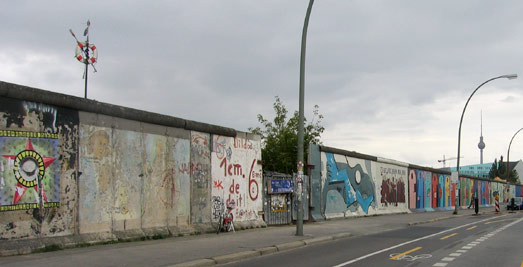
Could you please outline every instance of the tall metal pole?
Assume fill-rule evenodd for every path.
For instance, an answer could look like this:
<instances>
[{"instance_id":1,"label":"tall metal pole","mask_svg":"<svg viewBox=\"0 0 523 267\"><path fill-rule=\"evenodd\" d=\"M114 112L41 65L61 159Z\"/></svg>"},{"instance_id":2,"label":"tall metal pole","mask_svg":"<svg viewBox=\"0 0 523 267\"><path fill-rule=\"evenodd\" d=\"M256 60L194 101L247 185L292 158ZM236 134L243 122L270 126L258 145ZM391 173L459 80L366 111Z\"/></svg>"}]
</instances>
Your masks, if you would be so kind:
<instances>
[{"instance_id":1,"label":"tall metal pole","mask_svg":"<svg viewBox=\"0 0 523 267\"><path fill-rule=\"evenodd\" d=\"M457 188L460 193L459 169L460 165L460 147L461 131L462 123L465 111L468 104L473 95L475 94L477 90L487 83L494 80L502 78L512 79L516 79L517 78L517 74L510 74L508 75L504 75L492 78L484 82L477 87L472 93L468 99L466 103L462 112L459 126L458 135L458 141L457 160L457 164L458 184ZM459 196L459 194L456 194L456 200L454 214L458 214Z\"/></svg>"},{"instance_id":2,"label":"tall metal pole","mask_svg":"<svg viewBox=\"0 0 523 267\"><path fill-rule=\"evenodd\" d=\"M84 32L84 36L86 36L85 51L85 93L85 97L87 100L87 94L88 76L89 57L89 34L90 20L88 20L87 23L87 27Z\"/></svg>"},{"instance_id":3,"label":"tall metal pole","mask_svg":"<svg viewBox=\"0 0 523 267\"><path fill-rule=\"evenodd\" d=\"M515 133L511 139L511 140L508 147L507 155L506 172L506 180L508 184L509 178L510 177L509 174L510 174L509 169L509 158L510 148L513 140L518 133L523 130L523 128L521 128Z\"/></svg>"},{"instance_id":4,"label":"tall metal pole","mask_svg":"<svg viewBox=\"0 0 523 267\"><path fill-rule=\"evenodd\" d=\"M312 7L315 0L310 0L304 22L301 46L300 69L299 96L299 114L297 158L298 164L298 171L297 184L298 188L297 193L297 215L296 232L296 236L303 236L303 206L302 202L303 194L303 183L302 178L303 174L304 144L304 96L305 65L306 43L308 25Z\"/></svg>"},{"instance_id":5,"label":"tall metal pole","mask_svg":"<svg viewBox=\"0 0 523 267\"><path fill-rule=\"evenodd\" d=\"M85 56L86 54L85 63L85 97L87 100L87 93L88 77L89 55L89 42L88 37L86 42L85 49Z\"/></svg>"}]
</instances>

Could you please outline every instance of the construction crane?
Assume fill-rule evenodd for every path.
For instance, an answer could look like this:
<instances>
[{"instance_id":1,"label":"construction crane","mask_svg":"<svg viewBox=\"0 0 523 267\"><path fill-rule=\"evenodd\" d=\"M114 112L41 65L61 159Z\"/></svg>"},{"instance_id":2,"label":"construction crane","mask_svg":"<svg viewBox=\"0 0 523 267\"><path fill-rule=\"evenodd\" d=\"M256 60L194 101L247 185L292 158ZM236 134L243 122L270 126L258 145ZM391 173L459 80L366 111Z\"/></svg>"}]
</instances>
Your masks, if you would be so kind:
<instances>
[{"instance_id":1,"label":"construction crane","mask_svg":"<svg viewBox=\"0 0 523 267\"><path fill-rule=\"evenodd\" d=\"M438 160L438 162L442 162L443 164L444 169L446 166L446 161L455 160L457 159L457 157L445 158L445 155L443 155L443 159ZM460 158L465 158L462 156L460 156Z\"/></svg>"}]
</instances>

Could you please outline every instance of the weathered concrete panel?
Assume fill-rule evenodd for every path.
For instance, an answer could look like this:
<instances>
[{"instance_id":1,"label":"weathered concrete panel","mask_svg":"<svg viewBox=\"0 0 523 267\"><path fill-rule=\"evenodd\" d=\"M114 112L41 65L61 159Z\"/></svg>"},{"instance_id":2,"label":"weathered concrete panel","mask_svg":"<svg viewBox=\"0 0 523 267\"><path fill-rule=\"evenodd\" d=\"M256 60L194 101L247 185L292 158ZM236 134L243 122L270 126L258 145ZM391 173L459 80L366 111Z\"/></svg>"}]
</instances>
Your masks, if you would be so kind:
<instances>
[{"instance_id":1,"label":"weathered concrete panel","mask_svg":"<svg viewBox=\"0 0 523 267\"><path fill-rule=\"evenodd\" d=\"M80 184L80 193L82 200L80 207L80 217L81 233L108 232L142 231L148 233L157 229L167 229L167 227L187 227L189 223L190 205L190 187L189 170L190 146L189 140L176 138L157 134L167 132L165 127L152 125L136 124L120 119L103 118L104 122L95 121L100 117L83 113L81 117L93 124L111 126L117 125L127 129L146 130L147 132L132 131L109 127L104 127L82 124L80 137L81 169L83 178Z\"/></svg>"},{"instance_id":2,"label":"weathered concrete panel","mask_svg":"<svg viewBox=\"0 0 523 267\"><path fill-rule=\"evenodd\" d=\"M80 173L79 192L80 202L79 209L80 233L111 232L112 206L114 193L113 188L114 166L112 153L113 148L112 133L111 128L101 127L81 124L80 129L79 147L80 159L79 169Z\"/></svg>"},{"instance_id":3,"label":"weathered concrete panel","mask_svg":"<svg viewBox=\"0 0 523 267\"><path fill-rule=\"evenodd\" d=\"M114 204L112 215L112 231L123 231L141 229L142 201L142 194L144 179L144 171L142 157L143 144L142 139L142 133L133 131L115 130L113 135L114 149L110 154L115 156L114 165L114 201L106 204Z\"/></svg>"},{"instance_id":4,"label":"weathered concrete panel","mask_svg":"<svg viewBox=\"0 0 523 267\"><path fill-rule=\"evenodd\" d=\"M205 224L211 222L211 203L210 199L211 181L211 169L210 134L192 131L191 134L191 144L190 148L191 154L189 172L190 170L191 190L191 224Z\"/></svg>"}]
</instances>

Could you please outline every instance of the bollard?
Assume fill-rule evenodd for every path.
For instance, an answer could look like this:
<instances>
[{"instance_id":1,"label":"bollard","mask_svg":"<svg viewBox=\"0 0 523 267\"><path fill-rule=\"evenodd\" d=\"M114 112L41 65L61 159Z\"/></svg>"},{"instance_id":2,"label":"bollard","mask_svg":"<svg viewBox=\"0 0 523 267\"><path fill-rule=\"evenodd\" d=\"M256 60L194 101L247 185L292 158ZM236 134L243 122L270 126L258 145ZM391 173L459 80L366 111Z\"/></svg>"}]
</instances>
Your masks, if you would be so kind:
<instances>
[{"instance_id":1,"label":"bollard","mask_svg":"<svg viewBox=\"0 0 523 267\"><path fill-rule=\"evenodd\" d=\"M498 213L500 212L499 203L499 197L497 194L495 197L495 212Z\"/></svg>"}]
</instances>

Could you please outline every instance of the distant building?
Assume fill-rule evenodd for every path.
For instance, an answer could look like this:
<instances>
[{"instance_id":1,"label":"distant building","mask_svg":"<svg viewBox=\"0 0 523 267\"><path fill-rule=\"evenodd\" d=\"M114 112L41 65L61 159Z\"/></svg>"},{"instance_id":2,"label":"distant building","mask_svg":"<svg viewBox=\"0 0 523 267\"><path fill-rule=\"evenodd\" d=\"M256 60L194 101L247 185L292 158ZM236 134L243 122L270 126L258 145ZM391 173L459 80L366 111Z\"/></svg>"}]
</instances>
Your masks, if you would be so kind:
<instances>
[{"instance_id":1,"label":"distant building","mask_svg":"<svg viewBox=\"0 0 523 267\"><path fill-rule=\"evenodd\" d=\"M472 165L460 166L460 174L472 176L482 178L489 178L489 173L492 167L493 162L489 163L479 164ZM512 162L509 163L509 171L516 170L521 181L523 181L523 159L518 161ZM452 171L456 171L456 167L447 168L445 169ZM505 179L505 177L501 177L499 178ZM506 162L503 163L506 164Z\"/></svg>"}]
</instances>

